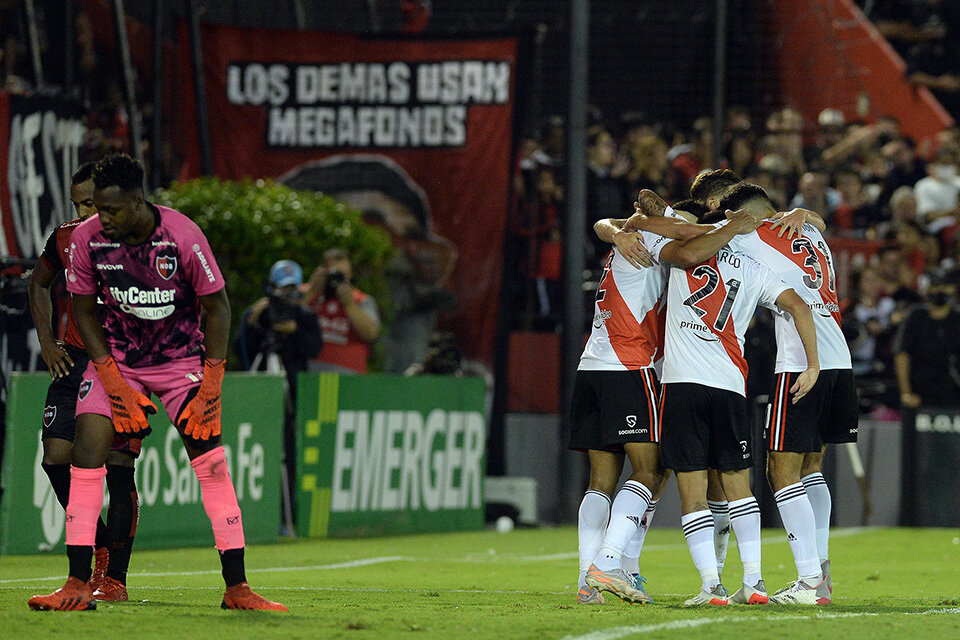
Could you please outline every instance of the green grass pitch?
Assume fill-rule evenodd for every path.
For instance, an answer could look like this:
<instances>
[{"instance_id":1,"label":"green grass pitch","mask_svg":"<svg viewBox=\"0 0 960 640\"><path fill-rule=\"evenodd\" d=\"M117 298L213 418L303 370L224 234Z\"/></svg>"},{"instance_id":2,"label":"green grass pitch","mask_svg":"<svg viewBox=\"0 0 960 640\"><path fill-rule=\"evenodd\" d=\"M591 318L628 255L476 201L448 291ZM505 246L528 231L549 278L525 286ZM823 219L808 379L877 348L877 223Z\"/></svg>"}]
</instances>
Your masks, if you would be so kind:
<instances>
[{"instance_id":1,"label":"green grass pitch","mask_svg":"<svg viewBox=\"0 0 960 640\"><path fill-rule=\"evenodd\" d=\"M640 563L656 605L628 605L610 597L603 606L576 606L576 532L574 528L519 529L509 533L483 532L357 540L304 540L250 547L247 552L248 579L257 591L290 607L290 614L222 611L219 606L223 588L213 548L134 552L129 580L130 603L101 603L94 613L29 612L25 602L31 595L59 588L65 577L65 556L0 557L0 639L88 638L102 640L253 638L257 640L405 638L530 639L565 638L612 640L622 638L799 639L960 638L960 530L908 529L838 530L831 541L834 587L834 604L821 607L719 607L695 610L683 609L681 601L696 591L699 581L679 529L652 529ZM764 535L764 577L772 592L795 576L790 550L781 531L765 530ZM725 574L732 592L741 574L733 540Z\"/></svg>"}]
</instances>

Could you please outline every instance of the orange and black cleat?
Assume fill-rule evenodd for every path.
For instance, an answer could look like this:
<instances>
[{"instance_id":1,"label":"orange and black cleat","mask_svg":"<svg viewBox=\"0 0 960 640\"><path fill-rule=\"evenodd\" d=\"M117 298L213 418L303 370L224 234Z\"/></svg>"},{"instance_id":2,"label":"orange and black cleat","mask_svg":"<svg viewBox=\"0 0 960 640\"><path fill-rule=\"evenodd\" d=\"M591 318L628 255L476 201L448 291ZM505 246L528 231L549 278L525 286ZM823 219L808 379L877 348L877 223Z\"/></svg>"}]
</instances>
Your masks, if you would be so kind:
<instances>
[{"instance_id":1,"label":"orange and black cleat","mask_svg":"<svg viewBox=\"0 0 960 640\"><path fill-rule=\"evenodd\" d=\"M48 611L46 610L73 611L96 610L96 602L88 583L82 581L78 578L70 576L64 586L49 595L38 595L29 599L28 606L33 610Z\"/></svg>"},{"instance_id":2,"label":"orange and black cleat","mask_svg":"<svg viewBox=\"0 0 960 640\"><path fill-rule=\"evenodd\" d=\"M221 609L252 610L268 610L285 612L289 610L283 605L279 603L270 601L252 591L247 582L242 582L226 589L221 605Z\"/></svg>"},{"instance_id":3,"label":"orange and black cleat","mask_svg":"<svg viewBox=\"0 0 960 640\"><path fill-rule=\"evenodd\" d=\"M128 593L125 585L116 579L106 576L99 588L94 591L93 595L96 600L105 601L128 601Z\"/></svg>"}]
</instances>

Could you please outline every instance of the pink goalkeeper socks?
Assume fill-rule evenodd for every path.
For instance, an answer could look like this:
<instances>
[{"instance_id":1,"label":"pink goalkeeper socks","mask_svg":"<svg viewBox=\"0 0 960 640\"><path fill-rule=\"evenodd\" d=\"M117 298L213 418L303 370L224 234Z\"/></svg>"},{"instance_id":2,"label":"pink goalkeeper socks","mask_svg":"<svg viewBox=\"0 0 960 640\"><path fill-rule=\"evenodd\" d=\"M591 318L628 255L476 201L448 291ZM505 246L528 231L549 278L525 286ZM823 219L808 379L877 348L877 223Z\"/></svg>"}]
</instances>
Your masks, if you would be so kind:
<instances>
[{"instance_id":1,"label":"pink goalkeeper socks","mask_svg":"<svg viewBox=\"0 0 960 640\"><path fill-rule=\"evenodd\" d=\"M104 478L107 472L105 466L93 469L81 468L70 466L71 480L68 504L66 510L66 544L73 546L86 546L93 547L95 543L97 523L102 508Z\"/></svg>"},{"instance_id":2,"label":"pink goalkeeper socks","mask_svg":"<svg viewBox=\"0 0 960 640\"><path fill-rule=\"evenodd\" d=\"M243 548L245 544L240 509L228 470L223 447L220 446L190 461L200 483L205 510L211 522L214 534L216 548L221 551Z\"/></svg>"}]
</instances>

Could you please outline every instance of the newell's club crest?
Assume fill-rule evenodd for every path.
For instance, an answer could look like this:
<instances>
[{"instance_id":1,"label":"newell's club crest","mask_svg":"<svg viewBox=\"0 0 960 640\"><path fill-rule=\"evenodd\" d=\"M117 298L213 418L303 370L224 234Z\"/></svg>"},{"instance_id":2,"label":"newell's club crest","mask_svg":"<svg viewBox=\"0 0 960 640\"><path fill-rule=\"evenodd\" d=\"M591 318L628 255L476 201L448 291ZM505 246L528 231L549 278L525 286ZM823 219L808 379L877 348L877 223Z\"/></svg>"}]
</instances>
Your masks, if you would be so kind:
<instances>
[{"instance_id":1,"label":"newell's club crest","mask_svg":"<svg viewBox=\"0 0 960 640\"><path fill-rule=\"evenodd\" d=\"M87 395L91 389L92 385L92 380L84 380L81 384L78 391L78 396L79 400L84 400Z\"/></svg>"},{"instance_id":2,"label":"newell's club crest","mask_svg":"<svg viewBox=\"0 0 960 640\"><path fill-rule=\"evenodd\" d=\"M168 280L176 273L177 267L177 260L176 256L166 256L158 255L156 258L156 269L158 273L163 279Z\"/></svg>"},{"instance_id":3,"label":"newell's club crest","mask_svg":"<svg viewBox=\"0 0 960 640\"><path fill-rule=\"evenodd\" d=\"M49 428L53 423L55 419L57 412L57 406L45 406L43 413L43 423L44 427Z\"/></svg>"}]
</instances>

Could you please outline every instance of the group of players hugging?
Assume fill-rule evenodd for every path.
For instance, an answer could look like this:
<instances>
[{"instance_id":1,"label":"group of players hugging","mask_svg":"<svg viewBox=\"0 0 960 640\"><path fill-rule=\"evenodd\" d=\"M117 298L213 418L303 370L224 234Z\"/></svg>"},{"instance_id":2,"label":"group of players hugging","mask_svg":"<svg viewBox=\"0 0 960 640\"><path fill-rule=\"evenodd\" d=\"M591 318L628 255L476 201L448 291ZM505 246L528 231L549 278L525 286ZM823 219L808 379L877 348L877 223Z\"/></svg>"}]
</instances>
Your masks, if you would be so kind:
<instances>
[{"instance_id":1,"label":"group of players hugging","mask_svg":"<svg viewBox=\"0 0 960 640\"><path fill-rule=\"evenodd\" d=\"M145 201L143 167L128 155L116 154L76 169L69 194L78 217L61 225L49 239L29 282L30 303L44 357L52 378L43 415L43 467L66 514L66 538L69 574L64 586L50 594L30 597L28 607L37 610L93 610L98 600L128 600L125 579L138 518L138 500L132 465L150 428L146 416L158 410L148 395L156 394L178 431L200 485L204 507L212 526L226 588L221 604L224 609L288 610L252 592L245 578L243 521L221 442L221 390L229 335L230 309L223 278L208 242L196 224L180 212ZM52 326L51 284L64 271L67 291L67 327L62 341L56 339ZM106 524L100 519L106 477L110 499ZM201 331L201 310L207 318Z\"/></svg>"},{"instance_id":2,"label":"group of players hugging","mask_svg":"<svg viewBox=\"0 0 960 640\"><path fill-rule=\"evenodd\" d=\"M570 448L589 452L590 482L579 509L579 604L601 604L604 591L630 602L650 603L637 562L669 471L676 474L682 513L681 524L693 562L701 577L701 590L683 603L687 606L750 604L820 605L831 603L832 587L828 549L831 497L820 468L826 444L856 442L858 408L849 352L841 330L833 258L823 236L824 220L807 210L778 213L765 192L727 169L702 173L691 186L691 198L669 206L650 190L640 192L632 218L597 221L593 230L613 247L598 285L592 331L579 363L572 397ZM763 435L768 461L767 474L795 561L798 579L768 596L761 569L760 510L750 488L751 433L746 391L747 366L743 339L759 305L774 313L777 355ZM741 582L731 595L720 580L731 526L744 570ZM626 456L633 473L613 497Z\"/></svg>"}]
</instances>

